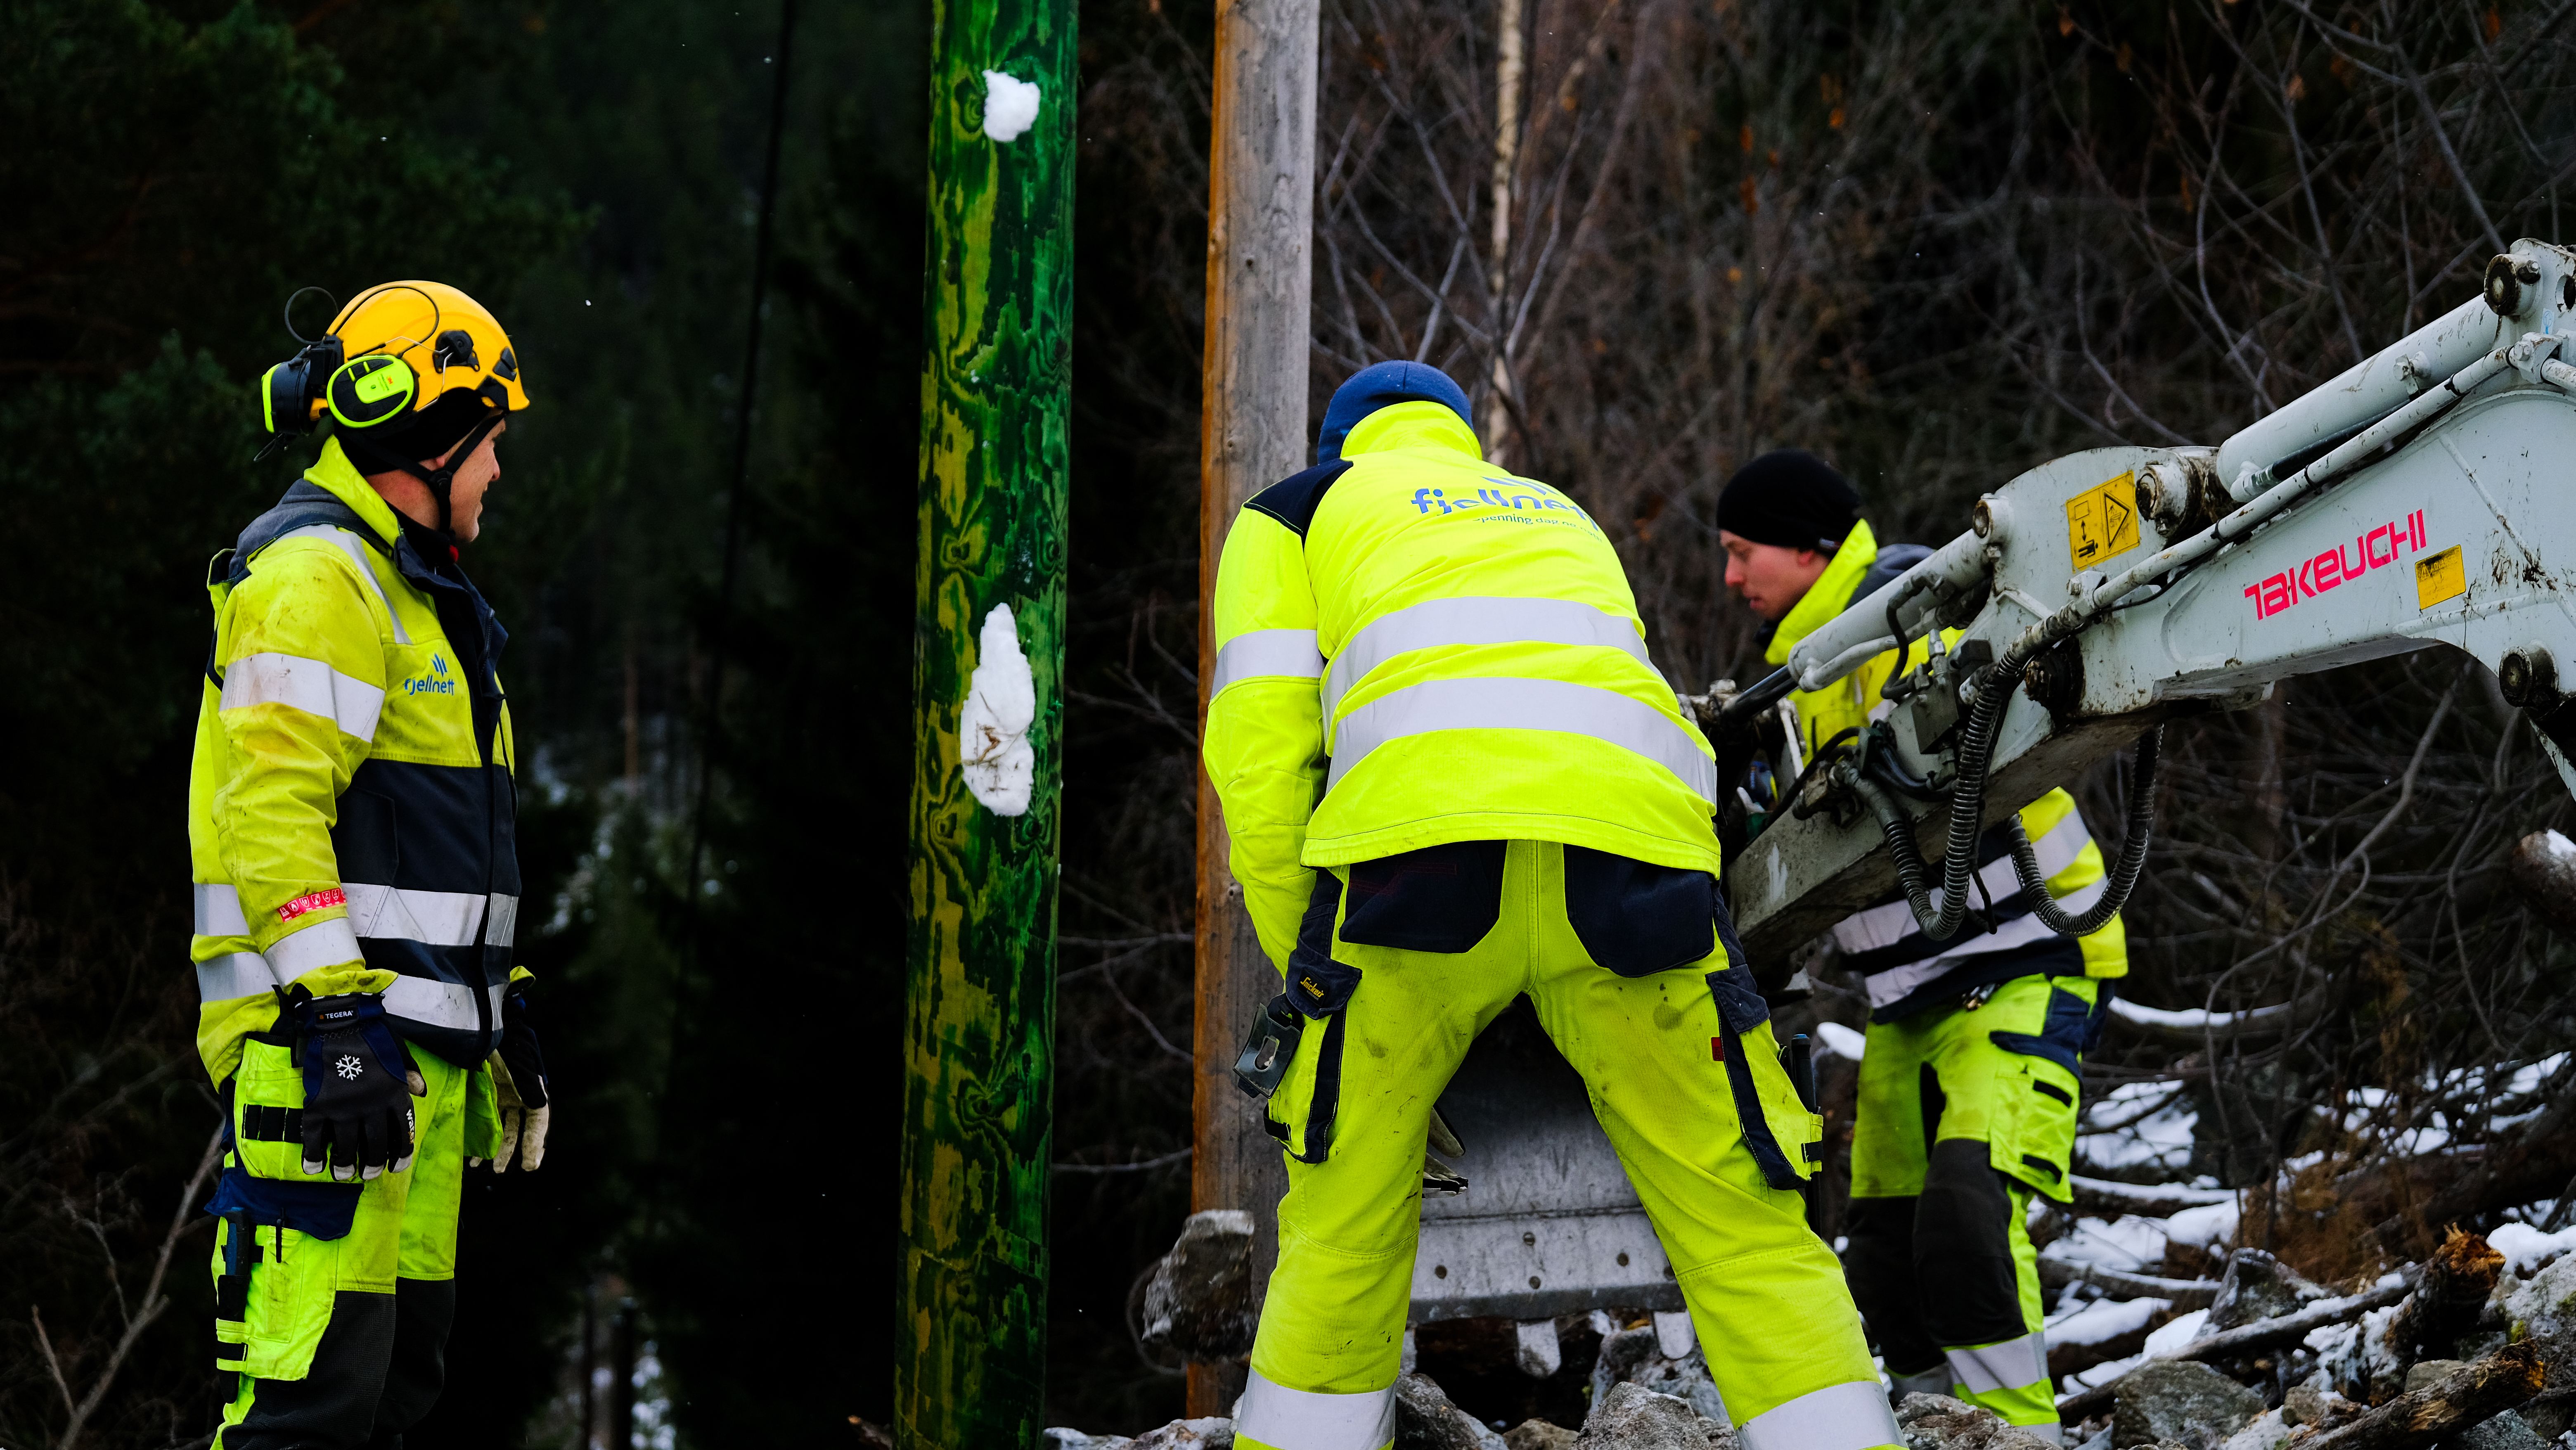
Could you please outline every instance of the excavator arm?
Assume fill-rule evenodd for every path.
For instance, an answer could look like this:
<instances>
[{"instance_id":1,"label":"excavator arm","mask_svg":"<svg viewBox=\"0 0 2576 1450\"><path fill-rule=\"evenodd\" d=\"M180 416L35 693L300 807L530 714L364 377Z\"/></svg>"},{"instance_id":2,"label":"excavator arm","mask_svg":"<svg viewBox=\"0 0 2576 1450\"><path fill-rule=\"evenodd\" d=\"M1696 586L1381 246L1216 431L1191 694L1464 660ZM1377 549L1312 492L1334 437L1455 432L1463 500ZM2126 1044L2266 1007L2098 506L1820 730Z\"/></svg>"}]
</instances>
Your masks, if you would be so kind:
<instances>
[{"instance_id":1,"label":"excavator arm","mask_svg":"<svg viewBox=\"0 0 2576 1450\"><path fill-rule=\"evenodd\" d=\"M2284 678L2445 644L2496 670L2506 697L2531 714L2562 777L2575 787L2576 655L2576 343L2560 344L2576 313L2576 252L2528 239L2491 262L2482 295L2211 449L2114 447L2073 454L2032 469L1978 500L1971 529L1801 642L1780 671L1750 688L1694 702L1723 755L1793 688L1819 689L1904 640L1916 664L1891 682L1882 726L1807 768L1777 817L1726 866L1734 918L1753 957L1775 961L1839 920L1906 888L1928 933L1941 938L1939 907L1959 897L1978 832L2182 715L2254 704ZM2133 881L2146 834L2136 829L2123 865Z\"/></svg>"}]
</instances>

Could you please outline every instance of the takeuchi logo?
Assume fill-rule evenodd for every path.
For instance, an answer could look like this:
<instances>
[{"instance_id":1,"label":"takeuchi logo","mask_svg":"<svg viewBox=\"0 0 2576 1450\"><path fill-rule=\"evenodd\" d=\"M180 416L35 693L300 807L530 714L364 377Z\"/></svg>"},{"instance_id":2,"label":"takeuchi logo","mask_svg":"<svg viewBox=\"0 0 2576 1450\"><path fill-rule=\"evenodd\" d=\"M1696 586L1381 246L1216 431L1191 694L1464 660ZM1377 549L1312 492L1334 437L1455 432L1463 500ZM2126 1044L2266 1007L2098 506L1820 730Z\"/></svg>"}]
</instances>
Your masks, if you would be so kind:
<instances>
[{"instance_id":1,"label":"takeuchi logo","mask_svg":"<svg viewBox=\"0 0 2576 1450\"><path fill-rule=\"evenodd\" d=\"M2338 545L2301 562L2295 569L2282 571L2245 588L2244 595L2255 601L2259 618L2267 618L2372 571L2398 563L2407 553L2421 554L2426 546L2424 512L2418 509L2401 522L2382 525L2362 534L2350 545Z\"/></svg>"}]
</instances>

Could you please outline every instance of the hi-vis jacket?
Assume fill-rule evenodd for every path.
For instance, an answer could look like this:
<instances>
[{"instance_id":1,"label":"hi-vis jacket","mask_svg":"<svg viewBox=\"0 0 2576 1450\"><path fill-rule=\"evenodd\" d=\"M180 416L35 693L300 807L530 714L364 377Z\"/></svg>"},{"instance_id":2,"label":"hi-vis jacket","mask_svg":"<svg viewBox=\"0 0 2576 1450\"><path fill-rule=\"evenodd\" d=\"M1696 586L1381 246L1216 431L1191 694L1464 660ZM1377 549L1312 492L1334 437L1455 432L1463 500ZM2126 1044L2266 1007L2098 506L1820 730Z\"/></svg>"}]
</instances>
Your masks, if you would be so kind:
<instances>
[{"instance_id":1,"label":"hi-vis jacket","mask_svg":"<svg viewBox=\"0 0 2576 1450\"><path fill-rule=\"evenodd\" d=\"M200 991L199 1052L218 1083L240 1063L243 1036L272 1027L279 1007L274 989L301 983L315 995L377 991L398 1034L461 1066L477 1066L496 1043L519 895L510 722L493 666L506 637L485 601L448 559L425 559L390 508L331 442L312 469L246 531L210 585L216 620L194 747L189 820L196 917L192 949ZM452 628L475 631L462 654L451 641Z\"/></svg>"},{"instance_id":2,"label":"hi-vis jacket","mask_svg":"<svg viewBox=\"0 0 2576 1450\"><path fill-rule=\"evenodd\" d=\"M1557 490L1484 464L1475 434L1442 404L1410 401L1377 410L1351 430L1338 460L1294 476L1253 498L1228 535L1213 604L1218 651L1203 752L1232 840L1231 864L1264 949L1284 969L1313 890L1313 871L1456 841L1531 839L1577 845L1660 865L1717 872L1714 757L1649 659L1633 597L1613 549L1585 513Z\"/></svg>"},{"instance_id":3,"label":"hi-vis jacket","mask_svg":"<svg viewBox=\"0 0 2576 1450\"><path fill-rule=\"evenodd\" d=\"M1990 828L1979 842L1977 890L1968 920L1946 944L1923 938L1902 895L1845 920L1833 931L1845 965L1866 979L1875 1021L1890 1021L1988 984L2036 974L2114 978L2127 974L2124 924L2118 916L2090 936L2071 941L2048 930L2023 901L2002 830ZM2098 901L2106 872L2102 857L2070 795L2057 788L2019 812L2053 897L2068 912L2082 912ZM1859 523L1798 605L1780 621L1766 648L1767 662L1784 665L1792 647L1861 597L1879 587L1922 551L1914 550L1872 578L1882 553L1868 524ZM1821 690L1793 692L1806 759L1841 732L1884 716L1893 708L1879 694L1897 662L1892 650ZM1924 647L1917 643L1912 658L1920 664Z\"/></svg>"}]
</instances>

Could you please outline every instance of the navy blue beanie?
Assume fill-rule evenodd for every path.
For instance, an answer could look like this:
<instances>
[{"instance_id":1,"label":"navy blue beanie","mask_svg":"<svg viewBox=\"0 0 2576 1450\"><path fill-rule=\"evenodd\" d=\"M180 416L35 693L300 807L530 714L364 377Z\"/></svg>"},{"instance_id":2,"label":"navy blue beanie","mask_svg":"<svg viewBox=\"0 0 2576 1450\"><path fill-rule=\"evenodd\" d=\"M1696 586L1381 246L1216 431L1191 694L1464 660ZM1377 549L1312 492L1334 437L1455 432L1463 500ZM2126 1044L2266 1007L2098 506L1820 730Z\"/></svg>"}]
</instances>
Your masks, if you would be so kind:
<instances>
[{"instance_id":1,"label":"navy blue beanie","mask_svg":"<svg viewBox=\"0 0 2576 1450\"><path fill-rule=\"evenodd\" d=\"M1391 361L1374 364L1358 372L1336 390L1324 416L1316 448L1316 462L1320 464L1337 460L1349 432L1370 414L1397 403L1422 401L1444 404L1472 429L1471 405L1461 388L1441 370L1418 362Z\"/></svg>"}]
</instances>

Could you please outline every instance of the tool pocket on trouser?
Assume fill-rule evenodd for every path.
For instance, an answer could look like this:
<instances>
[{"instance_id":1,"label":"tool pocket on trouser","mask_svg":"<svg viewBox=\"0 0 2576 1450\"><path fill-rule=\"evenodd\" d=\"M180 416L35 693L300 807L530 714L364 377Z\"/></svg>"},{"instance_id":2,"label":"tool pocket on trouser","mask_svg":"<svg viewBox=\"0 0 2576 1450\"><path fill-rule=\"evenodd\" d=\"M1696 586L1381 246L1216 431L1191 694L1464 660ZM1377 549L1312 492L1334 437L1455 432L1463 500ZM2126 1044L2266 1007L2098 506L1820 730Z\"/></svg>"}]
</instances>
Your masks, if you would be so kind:
<instances>
[{"instance_id":1,"label":"tool pocket on trouser","mask_svg":"<svg viewBox=\"0 0 2576 1450\"><path fill-rule=\"evenodd\" d=\"M2099 981L2080 978L2052 978L2046 1017L2038 1034L1993 1030L1988 1039L2008 1055L1996 1065L1991 1166L2057 1202L2070 1202L2071 1157L2080 1091L2078 1073L2082 1056L2097 1046L2107 1019L2107 988Z\"/></svg>"},{"instance_id":2,"label":"tool pocket on trouser","mask_svg":"<svg viewBox=\"0 0 2576 1450\"><path fill-rule=\"evenodd\" d=\"M314 1182L317 1177L302 1173L302 1124L305 1086L291 1046L252 1038L245 1041L243 1057L234 1077L231 1110L233 1147L237 1163L246 1173L259 1178Z\"/></svg>"},{"instance_id":3,"label":"tool pocket on trouser","mask_svg":"<svg viewBox=\"0 0 2576 1450\"><path fill-rule=\"evenodd\" d=\"M266 1380L305 1379L330 1318L338 1283L338 1252L332 1244L290 1228L252 1225L245 1215L219 1219L213 1265L216 1282L215 1360L218 1371L235 1371Z\"/></svg>"},{"instance_id":4,"label":"tool pocket on trouser","mask_svg":"<svg viewBox=\"0 0 2576 1450\"><path fill-rule=\"evenodd\" d=\"M1661 866L1579 846L1563 846L1564 901L1569 924L1593 962L1622 977L1643 977L1701 962L1716 950L1711 905L1715 897L1715 878L1703 871Z\"/></svg>"},{"instance_id":5,"label":"tool pocket on trouser","mask_svg":"<svg viewBox=\"0 0 2576 1450\"><path fill-rule=\"evenodd\" d=\"M1338 924L1338 940L1352 944L1446 954L1470 952L1498 923L1507 842L1496 840L1447 843L1347 866L1347 905ZM1323 924L1326 934L1335 932L1329 914ZM1306 944L1306 933L1301 931L1300 948Z\"/></svg>"},{"instance_id":6,"label":"tool pocket on trouser","mask_svg":"<svg viewBox=\"0 0 2576 1450\"><path fill-rule=\"evenodd\" d=\"M1785 1068L1779 1063L1769 1024L1769 1014L1722 899L1712 889L1708 902L1717 939L1724 949L1726 965L1706 975L1721 1024L1721 1038L1713 1047L1722 1054L1744 1141L1769 1187L1786 1190L1802 1189L1821 1161L1823 1120L1801 1102Z\"/></svg>"}]
</instances>

